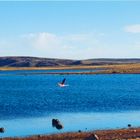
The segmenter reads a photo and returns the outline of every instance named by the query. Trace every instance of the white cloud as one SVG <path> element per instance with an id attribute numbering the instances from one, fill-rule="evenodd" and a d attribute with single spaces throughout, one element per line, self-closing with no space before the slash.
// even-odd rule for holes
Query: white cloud
<path id="1" fill-rule="evenodd" d="M 139 57 L 140 55 L 139 42 L 135 45 L 136 46 L 135 48 L 133 43 L 124 41 L 123 43 L 120 39 L 111 40 L 112 36 L 107 36 L 106 34 L 100 33 L 95 33 L 75 34 L 70 34 L 60 35 L 52 33 L 44 32 L 41 32 L 37 33 L 30 33 L 19 36 L 15 38 L 10 38 L 12 39 L 5 38 L 5 40 L 0 39 L 0 55 L 3 56 L 34 56 L 50 58 L 57 58 L 78 59 L 98 58 L 119 57 Z"/>
<path id="2" fill-rule="evenodd" d="M 135 33 L 140 33 L 140 24 L 136 24 L 132 25 L 129 25 L 124 27 L 124 29 L 126 32 Z"/>
<path id="3" fill-rule="evenodd" d="M 45 32 L 40 32 L 42 33 L 31 33 L 24 35 L 22 35 L 22 37 L 25 42 L 26 43 L 31 46 L 34 47 L 40 48 L 44 48 L 48 47 L 47 48 L 51 46 L 51 47 L 56 46 L 59 42 L 60 41 L 58 37 L 54 34 L 49 33 Z"/>
<path id="4" fill-rule="evenodd" d="M 35 51 L 43 55 L 44 56 L 49 57 L 68 58 L 73 58 L 73 59 L 81 57 L 85 58 L 90 53 L 86 50 L 93 48 L 92 49 L 96 47 L 94 46 L 97 46 L 99 42 L 98 39 L 96 39 L 95 35 L 91 34 L 74 34 L 62 35 L 58 35 L 50 33 L 45 32 L 42 32 L 38 33 L 31 33 L 24 35 L 22 35 L 21 40 L 22 40 L 22 44 L 27 47 L 27 46 L 31 48 Z M 93 54 L 92 53 L 93 51 L 91 51 L 90 54 Z M 86 51 L 87 53 L 87 55 L 86 56 Z"/>

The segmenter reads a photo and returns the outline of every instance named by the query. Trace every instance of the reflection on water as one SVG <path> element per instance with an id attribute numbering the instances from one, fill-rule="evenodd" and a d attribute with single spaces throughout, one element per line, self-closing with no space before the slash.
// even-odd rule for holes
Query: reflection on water
<path id="1" fill-rule="evenodd" d="M 126 128 L 128 124 L 131 124 L 136 127 L 140 126 L 140 112 L 123 112 L 119 113 L 71 113 L 57 114 L 47 117 L 35 118 L 21 119 L 9 120 L 1 121 L 0 124 L 6 129 L 5 133 L 1 134 L 0 135 L 1 137 L 14 136 L 24 136 L 38 134 L 48 134 L 55 133 L 70 132 L 74 131 L 78 132 L 78 130 L 85 131 L 101 129 L 120 128 Z M 64 126 L 64 129 L 60 130 L 56 130 L 56 128 L 53 128 L 51 124 L 52 118 L 58 118 Z"/>

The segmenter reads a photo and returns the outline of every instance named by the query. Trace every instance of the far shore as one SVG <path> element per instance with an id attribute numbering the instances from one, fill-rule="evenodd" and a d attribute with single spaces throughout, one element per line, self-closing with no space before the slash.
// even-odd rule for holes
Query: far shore
<path id="1" fill-rule="evenodd" d="M 81 132 L 79 129 L 79 132 L 73 132 L 57 134 L 45 135 L 37 135 L 25 137 L 14 137 L 2 138 L 0 139 L 7 140 L 97 140 L 93 138 L 95 134 L 98 138 L 98 140 L 140 140 L 140 128 L 131 128 L 131 127 L 129 128 L 121 129 L 99 130 L 87 132 Z"/>
<path id="2" fill-rule="evenodd" d="M 66 66 L 50 67 L 0 67 L 1 72 L 2 71 L 6 71 L 23 70 L 69 70 L 67 69 L 73 70 L 77 69 L 78 70 L 83 69 L 87 70 L 86 69 L 96 70 L 97 71 L 93 71 L 89 72 L 91 71 L 83 72 L 85 71 L 79 72 L 38 72 L 32 73 L 32 72 L 28 74 L 140 74 L 140 63 L 136 63 L 134 64 L 119 64 L 103 65 L 98 65 L 82 66 Z"/>

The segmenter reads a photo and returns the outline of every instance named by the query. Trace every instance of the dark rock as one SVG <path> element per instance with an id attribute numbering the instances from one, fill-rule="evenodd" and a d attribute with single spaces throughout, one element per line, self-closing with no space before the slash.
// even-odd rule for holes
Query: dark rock
<path id="1" fill-rule="evenodd" d="M 61 124 L 57 124 L 56 127 L 58 129 L 62 129 L 63 127 L 63 125 Z"/>
<path id="2" fill-rule="evenodd" d="M 56 127 L 56 125 L 60 124 L 60 121 L 57 119 L 52 119 L 52 126 L 55 127 Z"/>
<path id="3" fill-rule="evenodd" d="M 80 133 L 83 131 L 79 130 L 77 131 Z"/>
<path id="4" fill-rule="evenodd" d="M 63 127 L 63 126 L 58 119 L 52 119 L 52 126 L 57 128 L 58 129 L 62 129 Z"/>
<path id="5" fill-rule="evenodd" d="M 131 126 L 131 124 L 128 124 L 129 129 Z"/>
<path id="6" fill-rule="evenodd" d="M 84 139 L 85 140 L 99 140 L 99 137 L 95 134 L 91 134 L 90 136 Z"/>
<path id="7" fill-rule="evenodd" d="M 90 135 L 92 136 L 93 140 L 99 140 L 99 137 L 95 134 Z"/>
<path id="8" fill-rule="evenodd" d="M 4 133 L 4 131 L 5 131 L 3 127 L 0 128 L 0 133 Z"/>

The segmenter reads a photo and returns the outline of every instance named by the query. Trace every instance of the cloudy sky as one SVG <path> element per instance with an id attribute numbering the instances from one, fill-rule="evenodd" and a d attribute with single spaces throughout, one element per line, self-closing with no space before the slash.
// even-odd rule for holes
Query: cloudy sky
<path id="1" fill-rule="evenodd" d="M 82 59 L 93 58 L 140 58 L 140 1 L 122 1 L 97 1 L 88 1 L 90 2 L 82 1 L 76 1 L 78 2 L 70 1 L 60 2 L 56 1 L 50 2 L 46 1 L 42 2 L 28 2 L 26 1 L 22 2 L 0 2 L 0 56 L 32 56 L 52 58 Z"/>

